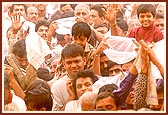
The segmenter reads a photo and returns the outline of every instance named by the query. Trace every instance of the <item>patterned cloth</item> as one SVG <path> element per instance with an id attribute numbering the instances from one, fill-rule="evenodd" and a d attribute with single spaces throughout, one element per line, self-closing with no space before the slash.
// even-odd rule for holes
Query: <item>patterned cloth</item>
<path id="1" fill-rule="evenodd" d="M 146 100 L 147 90 L 147 79 L 148 79 L 146 75 L 138 74 L 137 79 L 135 83 L 136 83 L 135 87 L 134 96 L 134 109 L 137 110 L 141 108 L 146 108 L 147 106 Z"/>

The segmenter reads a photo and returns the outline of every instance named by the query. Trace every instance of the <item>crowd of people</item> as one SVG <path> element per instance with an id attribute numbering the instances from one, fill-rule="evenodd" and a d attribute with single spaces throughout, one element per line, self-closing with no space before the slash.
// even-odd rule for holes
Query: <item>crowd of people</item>
<path id="1" fill-rule="evenodd" d="M 166 56 L 165 49 L 165 32 L 164 28 L 165 6 L 164 2 L 142 4 L 138 3 L 123 3 L 113 4 L 112 2 L 108 4 L 94 3 L 70 3 L 66 4 L 54 2 L 49 4 L 27 3 L 20 4 L 16 3 L 2 3 L 3 11 L 3 32 L 2 39 L 3 55 L 2 59 L 3 65 L 3 94 L 3 111 L 18 111 L 22 112 L 31 111 L 59 111 L 63 112 L 105 111 L 152 111 L 165 111 L 165 79 L 165 71 L 164 73 Z"/>

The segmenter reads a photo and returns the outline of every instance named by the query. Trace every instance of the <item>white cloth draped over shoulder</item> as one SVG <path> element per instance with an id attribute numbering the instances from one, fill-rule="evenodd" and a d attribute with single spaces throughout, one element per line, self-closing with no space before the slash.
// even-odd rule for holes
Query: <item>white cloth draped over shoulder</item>
<path id="1" fill-rule="evenodd" d="M 34 32 L 35 33 L 30 33 L 26 38 L 26 44 L 27 58 L 29 63 L 33 65 L 32 66 L 36 69 L 38 69 L 40 66 L 45 60 L 45 56 L 47 56 L 47 55 L 52 53 L 49 47 L 43 38 L 38 35 L 38 34 Z"/>

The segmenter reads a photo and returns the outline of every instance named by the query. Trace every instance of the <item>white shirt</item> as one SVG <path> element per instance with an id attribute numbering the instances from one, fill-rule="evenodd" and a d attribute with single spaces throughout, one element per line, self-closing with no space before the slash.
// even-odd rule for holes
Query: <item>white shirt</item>
<path id="1" fill-rule="evenodd" d="M 26 105 L 23 99 L 22 99 L 14 94 L 12 94 L 12 102 L 8 104 L 6 104 L 4 110 L 7 111 L 26 111 Z"/>
<path id="2" fill-rule="evenodd" d="M 65 111 L 83 111 L 81 109 L 81 105 L 79 100 L 73 100 L 71 101 L 70 101 L 66 104 L 64 112 Z"/>
<path id="3" fill-rule="evenodd" d="M 53 95 L 53 106 L 52 110 L 54 111 L 58 111 L 60 108 L 61 107 L 64 105 L 69 96 L 69 94 L 66 87 L 66 82 L 71 79 L 66 75 L 65 76 L 59 79 L 55 82 L 53 84 L 51 87 L 51 91 Z"/>

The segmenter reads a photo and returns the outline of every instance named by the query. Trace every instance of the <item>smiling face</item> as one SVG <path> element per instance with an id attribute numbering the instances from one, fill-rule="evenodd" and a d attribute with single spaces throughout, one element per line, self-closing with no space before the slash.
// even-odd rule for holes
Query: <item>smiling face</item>
<path id="1" fill-rule="evenodd" d="M 145 13 L 140 13 L 139 16 L 139 20 L 141 24 L 143 27 L 147 27 L 151 26 L 154 22 L 154 18 L 151 12 L 147 12 Z"/>
<path id="2" fill-rule="evenodd" d="M 73 43 L 74 43 L 78 44 L 84 48 L 85 48 L 87 41 L 88 38 L 83 35 L 75 37 L 73 37 Z"/>
<path id="3" fill-rule="evenodd" d="M 86 63 L 85 59 L 80 56 L 76 56 L 78 57 L 68 57 L 63 60 L 63 64 L 66 70 L 67 71 L 70 78 L 73 78 L 76 72 L 80 71 L 78 70 L 83 70 L 84 68 L 84 66 Z"/>
<path id="4" fill-rule="evenodd" d="M 87 78 L 78 78 L 76 82 L 76 88 L 77 96 L 80 97 L 81 97 L 81 94 L 82 96 L 85 92 L 89 91 L 92 91 L 92 85 L 93 85 L 92 81 L 90 77 L 85 77 Z"/>
<path id="5" fill-rule="evenodd" d="M 37 31 L 38 36 L 39 35 L 44 39 L 48 38 L 47 37 L 48 31 L 49 28 L 47 26 L 43 26 L 43 25 L 39 27 Z"/>

